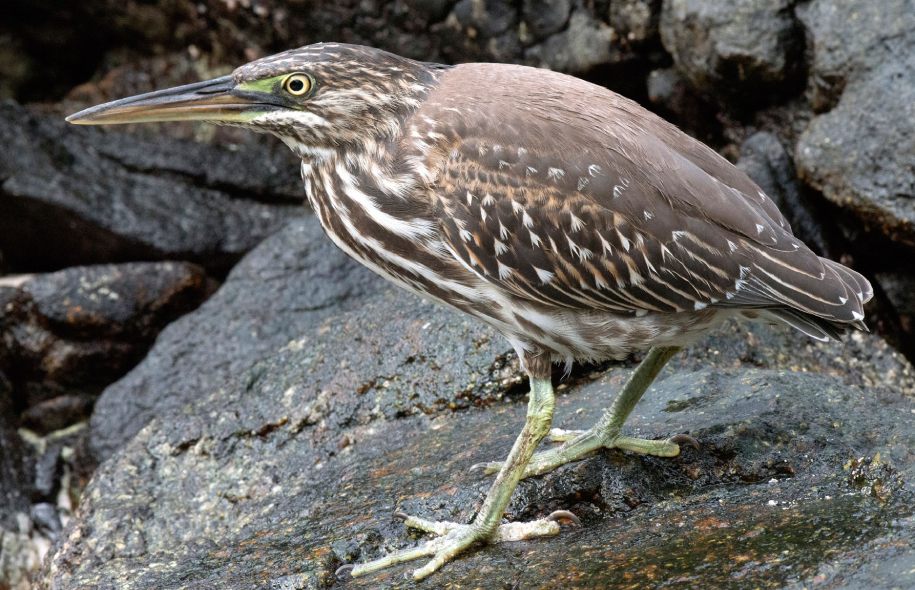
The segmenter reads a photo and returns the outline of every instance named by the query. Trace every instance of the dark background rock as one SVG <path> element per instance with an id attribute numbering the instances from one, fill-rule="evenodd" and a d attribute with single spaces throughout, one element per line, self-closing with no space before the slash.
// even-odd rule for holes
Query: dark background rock
<path id="1" fill-rule="evenodd" d="M 664 0 L 660 24 L 661 39 L 681 73 L 700 91 L 726 104 L 737 102 L 751 106 L 789 95 L 802 80 L 800 56 L 803 50 L 799 31 L 800 25 L 794 16 L 792 0 Z"/>
<path id="2" fill-rule="evenodd" d="M 157 71 L 157 78 L 176 83 L 181 76 L 215 72 L 283 49 L 328 40 L 372 45 L 418 59 L 451 63 L 476 60 L 547 63 L 581 75 L 610 61 L 642 59 L 631 47 L 655 37 L 660 0 L 639 0 L 584 2 L 577 0 L 552 3 L 463 0 L 344 1 L 317 4 L 295 0 L 261 0 L 254 2 L 167 0 L 128 3 L 105 0 L 62 5 L 48 1 L 12 0 L 5 9 L 9 16 L 0 27 L 0 70 L 7 74 L 0 93 L 27 101 L 60 100 L 71 88 L 98 73 L 129 64 L 142 76 Z M 617 19 L 617 36 L 610 36 L 610 19 Z M 548 44 L 554 35 L 566 40 Z M 95 35 L 78 34 L 91 29 Z M 173 66 L 162 71 L 163 62 Z"/>
<path id="3" fill-rule="evenodd" d="M 813 0 L 799 3 L 796 13 L 805 28 L 810 54 L 809 91 L 812 104 L 817 111 L 829 110 L 837 104 L 848 82 L 861 77 L 890 61 L 909 54 L 915 41 L 915 3 L 911 0 L 885 0 L 881 2 L 859 2 L 855 0 Z"/>
<path id="4" fill-rule="evenodd" d="M 807 94 L 814 110 L 825 113 L 815 118 L 798 140 L 795 156 L 800 176 L 828 199 L 854 214 L 858 225 L 862 223 L 872 232 L 905 245 L 909 250 L 901 256 L 907 258 L 915 245 L 915 176 L 914 152 L 915 89 L 915 2 L 911 0 L 891 0 L 879 3 L 859 3 L 852 0 L 815 0 L 798 6 L 797 13 L 806 30 L 810 60 Z M 886 261 L 887 244 L 875 244 L 869 238 L 868 248 Z M 858 233 L 861 229 L 853 227 L 850 232 Z"/>
<path id="5" fill-rule="evenodd" d="M 217 273 L 225 271 L 234 261 L 287 220 L 302 214 L 300 195 L 293 196 L 291 187 L 297 177 L 296 167 L 285 152 L 272 161 L 263 154 L 238 154 L 189 142 L 140 139 L 126 135 L 70 126 L 56 117 L 38 116 L 11 102 L 0 103 L 0 138 L 6 155 L 0 162 L 0 247 L 6 252 L 8 266 L 19 271 L 49 270 L 76 264 L 176 258 L 194 261 Z"/>
<path id="6" fill-rule="evenodd" d="M 21 277 L 18 288 L 0 287 L 0 306 L 4 311 L 0 324 L 0 365 L 12 383 L 11 410 L 22 414 L 22 423 L 40 433 L 46 433 L 66 426 L 87 417 L 97 393 L 106 385 L 122 375 L 141 359 L 161 329 L 176 318 L 199 305 L 212 288 L 203 270 L 189 263 L 161 262 L 75 267 L 53 273 Z"/>
<path id="7" fill-rule="evenodd" d="M 30 504 L 31 476 L 33 458 L 31 452 L 18 435 L 15 423 L 12 418 L 11 403 L 12 387 L 0 370 L 0 554 L 0 584 L 9 584 L 9 588 L 26 582 L 29 570 L 35 567 L 28 562 L 34 558 L 34 549 L 30 546 L 29 531 L 30 523 L 28 517 Z"/>
<path id="8" fill-rule="evenodd" d="M 23 444 L 15 429 L 15 424 L 9 421 L 11 401 L 11 384 L 0 372 L 0 500 L 0 528 L 11 530 L 18 529 L 16 513 L 28 513 L 30 481 L 30 455 L 23 452 Z"/>
<path id="9" fill-rule="evenodd" d="M 851 210 L 866 224 L 895 241 L 915 248 L 915 118 L 915 42 L 906 56 L 897 56 L 865 75 L 849 82 L 837 106 L 832 110 L 815 118 L 806 132 L 801 137 L 795 150 L 798 167 L 803 179 L 832 201 Z M 915 28 L 915 14 L 910 19 Z"/>

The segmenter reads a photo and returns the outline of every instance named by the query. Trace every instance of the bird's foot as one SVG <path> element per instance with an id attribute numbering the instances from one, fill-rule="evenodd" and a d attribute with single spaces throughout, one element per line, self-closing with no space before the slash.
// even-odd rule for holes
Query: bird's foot
<path id="1" fill-rule="evenodd" d="M 493 531 L 487 531 L 481 527 L 450 522 L 431 521 L 399 513 L 398 516 L 404 518 L 406 526 L 436 535 L 437 537 L 413 548 L 403 550 L 369 562 L 352 566 L 342 566 L 337 573 L 348 570 L 353 577 L 369 574 L 395 565 L 425 557 L 433 557 L 428 563 L 413 572 L 413 578 L 417 581 L 428 576 L 461 553 L 478 543 L 516 541 L 556 535 L 560 532 L 559 521 L 566 520 L 580 526 L 578 518 L 569 511 L 557 511 L 544 518 L 528 522 L 513 522 L 500 525 Z"/>
<path id="2" fill-rule="evenodd" d="M 663 457 L 677 457 L 680 453 L 680 444 L 687 444 L 698 449 L 700 444 L 692 437 L 685 434 L 679 434 L 667 439 L 659 440 L 644 439 L 619 435 L 609 435 L 604 432 L 552 429 L 549 434 L 551 441 L 564 443 L 559 447 L 535 454 L 527 466 L 522 478 L 526 478 L 550 472 L 565 464 L 581 460 L 604 448 L 610 449 L 616 448 L 642 454 Z M 471 469 L 481 468 L 488 475 L 501 469 L 502 462 L 489 462 L 475 465 Z"/>

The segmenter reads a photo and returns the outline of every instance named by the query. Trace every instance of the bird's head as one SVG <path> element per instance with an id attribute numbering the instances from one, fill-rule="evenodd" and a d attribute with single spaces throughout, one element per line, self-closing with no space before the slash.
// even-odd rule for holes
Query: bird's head
<path id="1" fill-rule="evenodd" d="M 211 80 L 143 94 L 95 106 L 69 116 L 67 122 L 87 125 L 194 120 L 241 127 L 277 135 L 301 157 L 319 156 L 330 150 L 347 150 L 371 140 L 396 134 L 403 118 L 420 104 L 423 97 L 435 83 L 437 67 L 397 56 L 377 49 L 352 45 L 323 43 L 303 47 L 260 59 L 237 68 L 232 74 Z"/>

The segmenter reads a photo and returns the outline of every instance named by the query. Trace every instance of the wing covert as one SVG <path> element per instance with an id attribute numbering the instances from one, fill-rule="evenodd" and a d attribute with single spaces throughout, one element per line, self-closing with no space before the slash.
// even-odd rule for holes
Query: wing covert
<path id="1" fill-rule="evenodd" d="M 437 190 L 443 239 L 454 256 L 475 273 L 525 299 L 576 309 L 636 313 L 647 311 L 668 312 L 698 309 L 731 297 L 742 268 L 732 255 L 738 244 L 708 221 L 672 209 L 668 199 L 655 187 L 648 184 L 625 161 L 621 166 L 609 161 L 575 163 L 563 158 L 473 138 L 452 149 L 441 164 Z"/>

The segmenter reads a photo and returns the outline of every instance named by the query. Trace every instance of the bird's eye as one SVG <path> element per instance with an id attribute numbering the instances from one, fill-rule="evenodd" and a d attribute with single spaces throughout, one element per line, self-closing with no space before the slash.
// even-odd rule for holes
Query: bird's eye
<path id="1" fill-rule="evenodd" d="M 285 79 L 283 83 L 283 87 L 285 91 L 294 96 L 302 96 L 306 94 L 311 90 L 312 84 L 311 79 L 306 74 L 292 74 Z"/>

